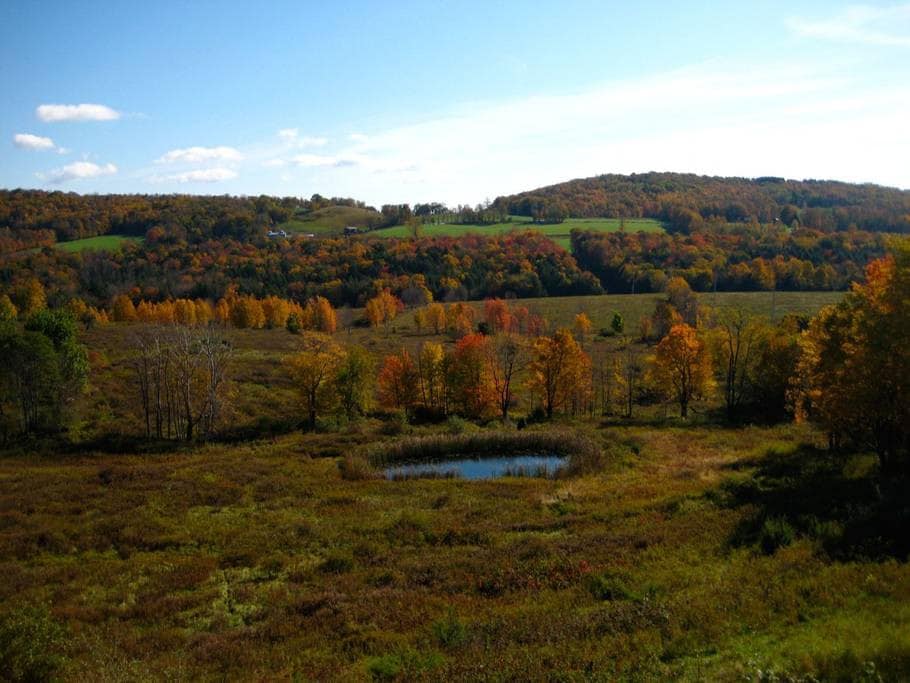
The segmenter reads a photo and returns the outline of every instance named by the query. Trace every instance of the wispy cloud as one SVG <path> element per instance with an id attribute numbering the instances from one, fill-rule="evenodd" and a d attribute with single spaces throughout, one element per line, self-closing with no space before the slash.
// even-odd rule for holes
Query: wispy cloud
<path id="1" fill-rule="evenodd" d="M 51 138 L 25 133 L 15 134 L 13 140 L 14 145 L 22 149 L 37 151 L 57 150 L 57 147 Z"/>
<path id="2" fill-rule="evenodd" d="M 89 179 L 112 175 L 118 172 L 117 167 L 111 163 L 100 165 L 86 161 L 81 161 L 69 164 L 44 174 L 40 173 L 36 175 L 40 178 L 55 185 L 73 180 Z"/>
<path id="3" fill-rule="evenodd" d="M 278 131 L 278 137 L 292 147 L 302 148 L 309 147 L 321 147 L 326 145 L 330 142 L 327 137 L 319 136 L 301 136 L 298 128 L 286 128 Z"/>
<path id="4" fill-rule="evenodd" d="M 231 169 L 219 167 L 217 168 L 203 169 L 199 169 L 163 176 L 156 176 L 151 179 L 155 182 L 165 182 L 170 181 L 182 184 L 189 183 L 212 183 L 225 181 L 234 179 L 238 177 L 238 173 Z"/>
<path id="5" fill-rule="evenodd" d="M 37 107 L 36 114 L 39 119 L 44 122 L 72 122 L 117 120 L 121 117 L 121 113 L 108 106 L 99 104 L 78 104 L 74 105 L 60 104 L 42 104 Z"/>
<path id="6" fill-rule="evenodd" d="M 350 159 L 346 160 L 335 156 L 328 155 L 306 154 L 301 154 L 293 157 L 292 161 L 299 166 L 306 167 L 335 167 L 345 165 L 353 165 L 354 161 Z"/>
<path id="7" fill-rule="evenodd" d="M 818 19 L 809 19 L 801 17 L 793 17 L 787 20 L 788 28 L 798 35 L 806 37 L 833 41 L 884 46 L 910 47 L 910 4 L 902 4 L 886 7 L 877 7 L 866 5 L 857 5 L 848 7 L 830 17 Z"/>
<path id="8" fill-rule="evenodd" d="M 624 173 L 662 170 L 749 176 L 827 177 L 910 186 L 910 177 L 900 159 L 910 152 L 910 132 L 898 115 L 910 108 L 910 90 L 857 82 L 834 70 L 820 70 L 792 63 L 768 64 L 754 70 L 710 63 L 648 77 L 612 82 L 568 94 L 526 97 L 498 103 L 465 103 L 445 115 L 378 131 L 325 155 L 301 155 L 294 160 L 309 175 L 308 182 L 339 196 L 356 196 L 372 203 L 439 200 L 451 203 L 470 202 L 579 177 L 611 172 Z M 885 155 L 875 152 L 882 148 L 895 152 Z"/>
<path id="9" fill-rule="evenodd" d="M 194 146 L 186 148 L 174 149 L 161 156 L 156 162 L 161 164 L 182 163 L 193 164 L 211 162 L 209 161 L 232 162 L 240 161 L 245 157 L 236 148 L 225 146 L 208 147 Z"/>

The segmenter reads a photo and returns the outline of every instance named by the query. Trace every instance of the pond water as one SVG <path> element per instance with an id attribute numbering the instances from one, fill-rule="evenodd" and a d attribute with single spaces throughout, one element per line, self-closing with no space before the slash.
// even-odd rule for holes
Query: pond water
<path id="1" fill-rule="evenodd" d="M 568 462 L 568 457 L 556 455 L 517 455 L 519 456 L 465 458 L 449 459 L 426 462 L 403 463 L 388 467 L 383 471 L 387 479 L 399 479 L 419 477 L 455 477 L 474 480 L 481 479 L 488 479 L 506 476 L 530 476 L 551 477 Z"/>

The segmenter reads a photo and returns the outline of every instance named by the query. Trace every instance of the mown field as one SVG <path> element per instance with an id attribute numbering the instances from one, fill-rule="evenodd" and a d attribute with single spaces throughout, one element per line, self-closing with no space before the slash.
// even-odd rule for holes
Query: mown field
<path id="1" fill-rule="evenodd" d="M 274 229 L 282 229 L 289 232 L 322 235 L 330 235 L 341 234 L 346 226 L 365 228 L 383 219 L 380 213 L 355 207 L 337 206 L 329 206 L 306 214 L 302 214 L 278 226 Z"/>
<path id="2" fill-rule="evenodd" d="M 834 455 L 811 425 L 728 426 L 714 420 L 707 400 L 688 422 L 657 406 L 637 407 L 634 418 L 559 418 L 555 426 L 594 440 L 604 454 L 594 469 L 560 479 L 508 478 L 489 481 L 362 479 L 343 466 L 346 456 L 410 437 L 503 429 L 495 423 L 477 427 L 460 422 L 408 426 L 381 411 L 353 423 L 324 419 L 315 433 L 299 432 L 300 405 L 282 362 L 301 342 L 285 330 L 227 330 L 235 351 L 229 441 L 191 446 L 161 445 L 136 450 L 134 440 L 99 439 L 61 450 L 34 445 L 0 456 L 0 642 L 16 614 L 19 632 L 36 632 L 48 620 L 62 629 L 54 638 L 32 638 L 38 655 L 59 654 L 57 673 L 61 680 L 780 680 L 904 681 L 910 668 L 909 490 L 876 478 L 872 455 Z M 87 330 L 82 337 L 91 349 L 92 380 L 74 433 L 135 433 L 139 423 L 126 351 L 139 326 L 119 324 Z M 522 301 L 561 325 L 585 309 L 599 329 L 619 309 L 631 325 L 652 309 L 656 294 Z M 438 337 L 416 330 L 407 312 L 386 329 L 342 328 L 335 341 L 362 344 L 376 355 Z M 840 295 L 778 293 L 775 310 L 811 313 Z M 716 306 L 740 305 L 762 313 L 768 294 L 717 294 Z M 593 336 L 583 342 L 593 356 L 617 340 Z M 537 424 L 525 431 L 552 430 L 554 425 Z M 359 310 L 340 314 L 355 321 Z"/>
<path id="3" fill-rule="evenodd" d="M 531 230 L 547 235 L 565 249 L 570 249 L 570 232 L 574 229 L 588 230 L 602 232 L 613 232 L 623 229 L 629 232 L 660 232 L 664 230 L 660 222 L 649 219 L 580 219 L 570 218 L 559 224 L 536 224 L 530 218 L 514 216 L 507 222 L 483 226 L 475 225 L 440 224 L 429 224 L 421 226 L 421 234 L 427 236 L 456 236 L 470 233 L 485 234 L 500 234 L 515 230 Z M 411 234 L 408 226 L 396 226 L 374 231 L 370 234 L 389 237 L 405 237 Z"/>
<path id="4" fill-rule="evenodd" d="M 127 242 L 141 243 L 144 238 L 131 236 L 115 235 L 110 234 L 65 242 L 59 242 L 53 246 L 58 249 L 70 252 L 76 252 L 92 250 L 104 250 L 111 251 L 118 250 Z"/>

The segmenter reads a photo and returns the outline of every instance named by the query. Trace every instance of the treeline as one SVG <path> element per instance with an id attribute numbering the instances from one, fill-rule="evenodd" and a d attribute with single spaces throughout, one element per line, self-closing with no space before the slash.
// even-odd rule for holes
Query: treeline
<path id="1" fill-rule="evenodd" d="M 119 294 L 150 301 L 184 298 L 216 301 L 232 290 L 261 298 L 273 295 L 303 303 L 314 296 L 326 297 L 334 306 L 361 306 L 379 291 L 388 289 L 404 298 L 418 285 L 428 291 L 435 300 L 459 300 L 501 296 L 530 297 L 597 294 L 604 290 L 594 276 L 581 270 L 572 256 L 543 235 L 528 232 L 489 236 L 431 237 L 416 239 L 380 238 L 264 241 L 261 245 L 231 239 L 211 240 L 199 243 L 148 241 L 143 245 L 125 245 L 120 251 L 71 253 L 49 248 L 8 259 L 0 265 L 0 290 L 15 293 L 36 277 L 42 283 L 51 306 L 61 306 L 74 297 L 94 306 L 107 306 Z"/>
<path id="2" fill-rule="evenodd" d="M 910 192 L 871 184 L 860 185 L 834 181 L 808 180 L 797 181 L 771 177 L 753 179 L 713 177 L 673 173 L 646 173 L 627 175 L 611 174 L 571 181 L 496 199 L 492 204 L 509 214 L 537 217 L 552 211 L 576 217 L 651 218 L 663 221 L 675 231 L 692 232 L 710 222 L 733 223 L 771 223 L 779 221 L 791 227 L 801 226 L 830 232 L 855 229 L 877 232 L 910 232 Z"/>
<path id="3" fill-rule="evenodd" d="M 781 290 L 796 291 L 845 289 L 850 283 L 862 280 L 864 266 L 886 252 L 887 239 L 885 235 L 863 232 L 827 233 L 808 229 L 788 230 L 781 228 L 755 229 L 744 227 L 713 232 L 701 232 L 689 235 L 652 233 L 604 233 L 573 230 L 571 236 L 573 253 L 579 267 L 596 275 L 606 291 L 616 293 L 663 291 L 669 279 L 675 276 L 682 277 L 696 291 L 740 291 Z"/>

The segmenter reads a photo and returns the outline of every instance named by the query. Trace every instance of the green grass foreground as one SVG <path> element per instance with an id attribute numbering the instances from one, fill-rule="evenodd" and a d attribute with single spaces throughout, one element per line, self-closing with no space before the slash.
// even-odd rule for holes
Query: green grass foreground
<path id="1" fill-rule="evenodd" d="M 564 425 L 610 453 L 594 471 L 564 479 L 512 478 L 491 481 L 342 479 L 338 457 L 315 457 L 329 440 L 344 453 L 384 440 L 382 422 L 368 420 L 331 433 L 289 436 L 237 446 L 211 445 L 160 455 L 85 454 L 0 458 L 0 634 L 51 628 L 25 606 L 37 605 L 64 631 L 47 646 L 62 657 L 56 673 L 64 680 L 543 680 L 811 680 L 900 680 L 910 668 L 910 584 L 907 490 L 878 490 L 870 457 L 836 458 L 819 448 L 820 434 L 792 425 L 769 428 L 580 421 Z M 432 437 L 439 428 L 421 427 L 412 436 Z"/>

